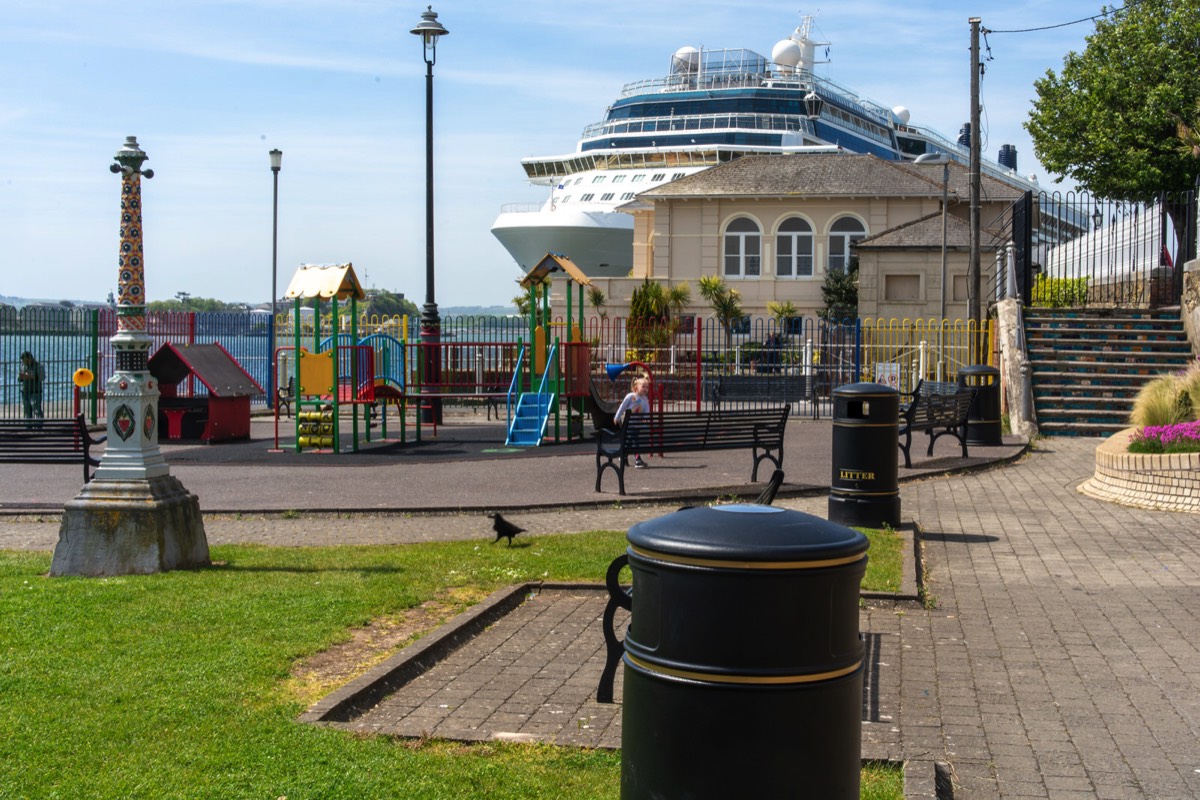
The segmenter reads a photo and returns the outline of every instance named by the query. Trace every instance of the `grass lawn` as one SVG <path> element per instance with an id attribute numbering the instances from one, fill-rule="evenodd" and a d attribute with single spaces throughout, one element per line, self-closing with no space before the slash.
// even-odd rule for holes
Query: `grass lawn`
<path id="1" fill-rule="evenodd" d="M 302 725 L 295 720 L 309 701 L 288 677 L 295 661 L 347 638 L 351 629 L 435 598 L 465 606 L 499 587 L 528 580 L 596 580 L 624 546 L 623 531 L 529 538 L 521 549 L 462 542 L 391 547 L 285 548 L 230 546 L 213 548 L 213 568 L 120 578 L 48 578 L 50 553 L 0 553 L 0 798 L 383 798 L 571 798 L 615 798 L 619 795 L 620 753 L 531 745 L 400 741 Z M 885 767 L 863 771 L 864 798 L 901 798 L 900 773 Z"/>

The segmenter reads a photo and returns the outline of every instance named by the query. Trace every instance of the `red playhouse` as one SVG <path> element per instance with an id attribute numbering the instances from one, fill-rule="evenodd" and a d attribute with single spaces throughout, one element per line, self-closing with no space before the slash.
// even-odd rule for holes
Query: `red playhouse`
<path id="1" fill-rule="evenodd" d="M 178 345 L 166 343 L 149 360 L 149 371 L 158 381 L 160 393 L 158 421 L 161 439 L 198 439 L 209 443 L 250 438 L 250 399 L 265 392 L 220 344 L 198 344 Z M 207 390 L 207 394 L 195 394 L 196 388 L 190 380 L 186 394 L 181 395 L 179 385 L 187 378 L 194 378 Z"/>

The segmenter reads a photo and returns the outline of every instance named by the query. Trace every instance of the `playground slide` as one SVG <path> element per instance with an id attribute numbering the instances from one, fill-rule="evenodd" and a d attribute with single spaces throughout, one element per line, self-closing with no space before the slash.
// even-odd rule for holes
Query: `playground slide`
<path id="1" fill-rule="evenodd" d="M 615 429 L 614 415 L 620 403 L 616 401 L 605 400 L 597 390 L 594 379 L 589 379 L 589 393 L 584 399 L 584 408 L 591 416 L 595 430 L 608 429 Z"/>

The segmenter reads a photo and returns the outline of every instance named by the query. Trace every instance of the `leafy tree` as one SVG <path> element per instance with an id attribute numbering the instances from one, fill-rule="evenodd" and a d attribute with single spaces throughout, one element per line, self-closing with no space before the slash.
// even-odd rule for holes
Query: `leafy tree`
<path id="1" fill-rule="evenodd" d="M 691 301 L 691 287 L 685 282 L 668 286 L 647 278 L 634 291 L 631 297 L 629 316 L 627 322 L 627 336 L 633 345 L 661 345 L 669 342 L 679 326 L 677 317 Z"/>
<path id="2" fill-rule="evenodd" d="M 817 312 L 821 319 L 832 322 L 839 322 L 848 318 L 856 318 L 858 314 L 858 256 L 853 254 L 848 260 L 844 268 L 834 267 L 827 270 L 821 290 L 825 306 Z"/>
<path id="3" fill-rule="evenodd" d="M 1082 53 L 1068 52 L 1059 75 L 1051 71 L 1034 83 L 1037 96 L 1025 126 L 1031 136 L 1037 157 L 1050 171 L 1068 176 L 1096 195 L 1125 201 L 1148 201 L 1162 192 L 1184 191 L 1192 188 L 1200 172 L 1200 161 L 1182 153 L 1177 135 L 1178 122 L 1195 109 L 1200 98 L 1200 5 L 1193 0 L 1142 0 L 1111 11 L 1107 17 L 1099 20 Z M 1177 232 L 1183 233 L 1185 208 L 1167 206 Z"/>
<path id="4" fill-rule="evenodd" d="M 738 322 L 746 316 L 741 306 L 741 297 L 738 291 L 728 286 L 720 276 L 711 275 L 701 277 L 699 283 L 699 291 L 701 296 L 709 305 L 719 323 L 725 332 L 727 345 L 732 343 L 732 328 L 734 323 Z"/>
<path id="5" fill-rule="evenodd" d="M 365 292 L 367 298 L 360 308 L 360 312 L 369 316 L 390 317 L 409 315 L 410 319 L 419 318 L 420 312 L 417 305 L 400 294 L 381 289 L 370 289 Z"/>
<path id="6" fill-rule="evenodd" d="M 146 304 L 146 310 L 152 312 L 190 311 L 195 312 L 214 312 L 243 311 L 247 307 L 242 303 L 234 303 L 223 301 L 213 298 L 192 297 L 188 292 L 177 292 L 175 299 L 152 301 Z"/>

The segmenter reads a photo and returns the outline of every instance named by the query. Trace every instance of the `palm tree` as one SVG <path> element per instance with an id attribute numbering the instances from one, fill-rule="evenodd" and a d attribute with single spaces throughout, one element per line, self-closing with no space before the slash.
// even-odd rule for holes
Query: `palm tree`
<path id="1" fill-rule="evenodd" d="M 604 291 L 594 286 L 588 288 L 587 296 L 588 300 L 593 310 L 600 318 L 607 319 L 607 299 Z"/>
<path id="2" fill-rule="evenodd" d="M 699 282 L 699 291 L 701 296 L 709 305 L 719 323 L 725 332 L 727 346 L 732 346 L 732 325 L 744 318 L 745 314 L 741 307 L 741 299 L 738 291 L 727 286 L 720 276 L 702 276 Z"/>

